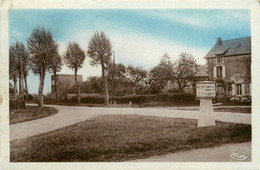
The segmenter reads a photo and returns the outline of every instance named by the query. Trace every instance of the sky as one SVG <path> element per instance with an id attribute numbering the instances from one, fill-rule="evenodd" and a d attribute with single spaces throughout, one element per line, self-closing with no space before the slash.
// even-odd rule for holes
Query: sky
<path id="1" fill-rule="evenodd" d="M 233 10 L 227 9 L 223 10 L 187 9 L 137 9 L 106 9 L 56 10 L 38 10 L 16 9 L 9 12 L 9 45 L 18 41 L 20 41 L 27 45 L 27 39 L 30 35 L 33 29 L 38 25 L 42 26 L 51 32 L 54 38 L 59 44 L 59 51 L 62 56 L 67 47 L 68 42 L 77 42 L 85 52 L 87 51 L 88 43 L 92 35 L 97 31 L 103 31 L 109 38 L 112 43 L 112 47 L 115 52 L 116 63 L 121 63 L 127 66 L 128 65 L 138 66 L 148 70 L 155 66 L 159 63 L 161 57 L 166 53 L 174 60 L 183 52 L 192 54 L 199 64 L 205 64 L 206 62 L 204 58 L 208 51 L 213 47 L 220 36 L 223 40 L 250 36 L 250 14 L 249 10 Z M 90 67 L 88 55 L 83 66 L 77 73 L 83 76 L 83 81 L 92 76 L 101 76 L 101 67 Z M 29 72 L 28 85 L 29 93 L 33 94 L 38 92 L 39 82 L 39 76 Z M 44 94 L 51 92 L 51 74 L 47 73 L 45 79 Z M 73 70 L 69 70 L 64 64 L 59 74 L 74 74 Z"/>

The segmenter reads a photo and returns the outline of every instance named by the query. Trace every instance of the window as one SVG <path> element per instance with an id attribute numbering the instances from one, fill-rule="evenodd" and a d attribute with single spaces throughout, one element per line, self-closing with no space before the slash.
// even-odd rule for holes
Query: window
<path id="1" fill-rule="evenodd" d="M 217 78 L 222 78 L 222 66 L 218 66 L 217 69 Z"/>
<path id="2" fill-rule="evenodd" d="M 217 58 L 217 63 L 222 63 L 222 55 L 218 55 Z"/>
<path id="3" fill-rule="evenodd" d="M 242 89 L 241 84 L 236 84 L 236 91 L 237 95 L 242 95 Z"/>

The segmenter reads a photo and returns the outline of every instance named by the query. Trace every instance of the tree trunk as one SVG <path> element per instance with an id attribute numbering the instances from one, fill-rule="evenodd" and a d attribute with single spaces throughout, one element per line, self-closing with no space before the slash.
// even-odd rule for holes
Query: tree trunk
<path id="1" fill-rule="evenodd" d="M 182 91 L 182 86 L 180 81 L 178 79 L 177 82 L 178 84 L 179 88 L 178 86 L 179 92 L 180 94 Z"/>
<path id="2" fill-rule="evenodd" d="M 18 99 L 20 100 L 21 99 L 22 89 L 22 84 L 21 80 L 22 82 L 21 77 L 21 73 L 19 73 L 19 94 Z"/>
<path id="3" fill-rule="evenodd" d="M 103 61 L 101 61 L 102 72 L 102 76 L 104 84 L 104 91 L 105 105 L 108 105 L 109 103 L 109 98 L 108 94 L 107 81 L 105 74 L 105 70 Z"/>
<path id="4" fill-rule="evenodd" d="M 21 58 L 20 65 L 20 72 L 19 87 L 19 98 L 23 100 L 25 99 L 22 97 L 24 97 L 23 93 L 24 89 L 23 82 L 23 65 L 22 60 Z"/>
<path id="5" fill-rule="evenodd" d="M 45 74 L 45 70 L 43 65 L 41 65 L 41 68 L 40 81 L 38 93 L 38 110 L 41 110 L 43 107 L 43 92 L 44 82 Z"/>
<path id="6" fill-rule="evenodd" d="M 57 86 L 57 79 L 56 70 L 54 70 L 54 85 L 55 91 L 56 103 L 59 104 L 59 96 Z"/>
<path id="7" fill-rule="evenodd" d="M 17 80 L 16 79 L 12 80 L 14 81 L 14 99 L 17 100 Z"/>
<path id="8" fill-rule="evenodd" d="M 24 76 L 24 81 L 25 85 L 26 95 L 28 95 L 28 91 L 27 80 L 27 76 Z"/>
<path id="9" fill-rule="evenodd" d="M 77 99 L 78 103 L 81 103 L 80 94 L 80 90 L 79 85 L 77 79 L 77 68 L 75 68 L 75 80 L 77 91 L 77 97 L 78 101 Z"/>
<path id="10" fill-rule="evenodd" d="M 29 96 L 28 95 L 28 89 L 27 82 L 27 78 L 28 77 L 24 76 L 25 89 L 26 95 L 26 99 L 27 101 Z"/>

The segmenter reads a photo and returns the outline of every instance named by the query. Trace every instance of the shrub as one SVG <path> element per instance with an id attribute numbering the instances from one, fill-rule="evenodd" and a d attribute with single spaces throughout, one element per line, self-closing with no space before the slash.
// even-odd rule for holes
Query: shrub
<path id="1" fill-rule="evenodd" d="M 134 104 L 140 104 L 151 101 L 152 99 L 155 95 L 127 95 L 129 96 L 115 97 L 116 102 L 119 104 L 126 104 L 130 102 L 130 101 Z"/>
<path id="2" fill-rule="evenodd" d="M 189 103 L 195 101 L 196 98 L 195 95 L 183 93 L 179 93 L 169 94 L 165 93 L 167 94 L 158 94 L 155 99 L 155 101 L 162 102 L 168 102 L 179 103 L 177 104 L 181 103 L 185 103 L 183 104 Z"/>
<path id="3" fill-rule="evenodd" d="M 24 109 L 25 107 L 25 101 L 23 100 L 9 100 L 9 108 L 12 109 Z"/>
<path id="4" fill-rule="evenodd" d="M 179 104 L 198 104 L 198 101 L 194 100 L 196 99 L 194 95 L 190 94 L 182 93 L 170 93 L 172 94 L 167 93 L 166 94 L 150 95 L 136 95 L 118 96 L 114 97 L 114 101 L 115 100 L 117 104 L 127 104 L 131 101 L 134 104 L 141 104 L 153 102 L 158 103 L 166 102 L 170 103 Z M 92 104 L 104 104 L 104 95 L 94 94 L 90 95 L 85 95 L 81 98 L 81 102 L 83 103 Z M 74 96 L 67 100 L 67 102 L 77 102 L 76 97 L 77 96 Z M 110 100 L 112 99 L 110 95 Z"/>
<path id="5" fill-rule="evenodd" d="M 104 96 L 97 94 L 92 95 L 94 94 L 90 95 L 85 95 L 82 97 L 81 98 L 81 103 L 96 104 L 104 104 Z M 76 103 L 77 101 L 77 96 L 75 96 L 77 95 L 73 96 L 69 98 L 67 98 L 67 102 L 71 102 Z"/>

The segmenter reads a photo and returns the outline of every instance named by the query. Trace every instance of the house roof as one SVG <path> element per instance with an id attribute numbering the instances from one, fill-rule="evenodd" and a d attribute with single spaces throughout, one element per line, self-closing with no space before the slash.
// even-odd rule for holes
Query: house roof
<path id="1" fill-rule="evenodd" d="M 199 65 L 198 68 L 198 70 L 196 74 L 196 77 L 207 77 L 208 76 L 207 71 L 207 65 Z"/>
<path id="2" fill-rule="evenodd" d="M 238 38 L 236 39 L 224 40 L 220 41 L 220 43 L 217 42 L 214 46 L 207 54 L 205 57 L 206 58 L 210 58 L 215 57 L 215 54 L 224 54 L 224 56 L 228 56 L 246 54 L 251 54 L 251 37 L 246 37 L 242 38 Z"/>

